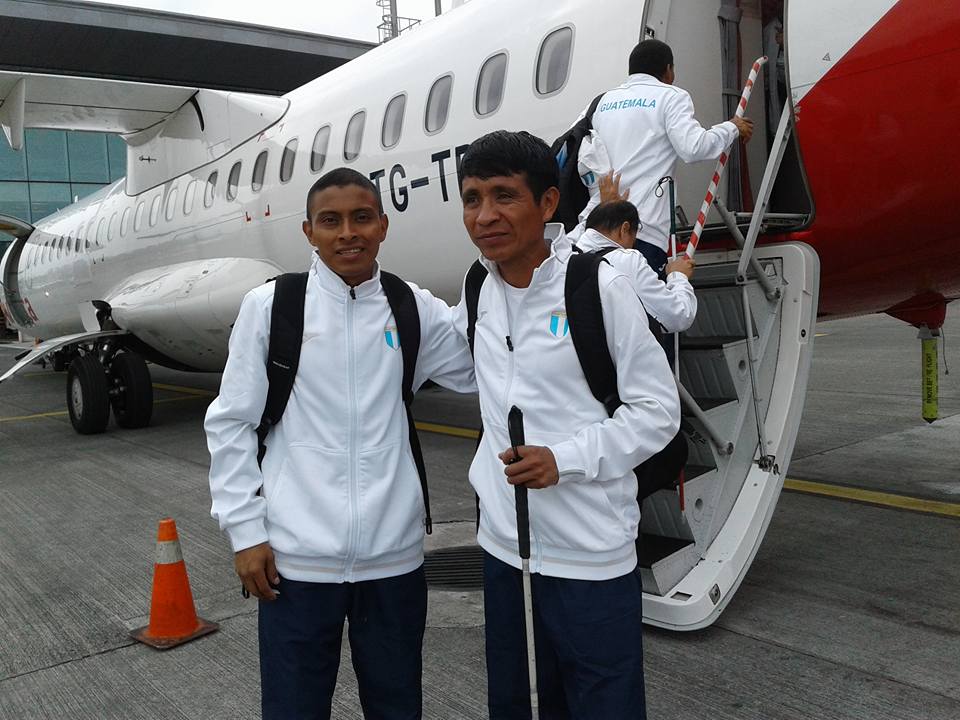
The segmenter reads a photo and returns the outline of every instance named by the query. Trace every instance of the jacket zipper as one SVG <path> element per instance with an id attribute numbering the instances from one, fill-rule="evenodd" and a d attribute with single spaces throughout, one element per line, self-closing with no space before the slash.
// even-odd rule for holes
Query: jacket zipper
<path id="1" fill-rule="evenodd" d="M 360 524 L 359 491 L 357 487 L 358 467 L 358 448 L 359 424 L 358 413 L 356 360 L 354 328 L 354 320 L 356 301 L 355 289 L 351 287 L 349 291 L 350 299 L 346 302 L 347 368 L 347 382 L 349 397 L 349 424 L 350 429 L 348 445 L 349 451 L 349 469 L 348 473 L 350 513 L 350 530 L 345 567 L 345 581 L 351 583 L 359 544 Z"/>

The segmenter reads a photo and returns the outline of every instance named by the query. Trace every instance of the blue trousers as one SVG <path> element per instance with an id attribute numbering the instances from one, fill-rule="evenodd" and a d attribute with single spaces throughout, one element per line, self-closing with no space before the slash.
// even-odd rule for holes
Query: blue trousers
<path id="1" fill-rule="evenodd" d="M 422 644 L 426 619 L 427 590 L 423 567 L 411 573 L 384 579 L 345 584 L 300 582 L 281 579 L 276 601 L 259 603 L 259 640 L 263 720 L 327 720 L 331 714 L 331 704 L 339 667 L 344 620 L 348 620 L 351 654 L 365 720 L 416 720 L 422 716 L 421 672 L 422 668 Z"/>
<path id="2" fill-rule="evenodd" d="M 645 720 L 641 603 L 642 591 L 638 575 L 631 573 L 609 581 L 584 581 L 532 575 L 532 586 L 538 687 L 540 711 L 539 720 Z M 489 720 L 531 720 L 521 572 L 485 553 L 484 566 L 484 587 Z"/>

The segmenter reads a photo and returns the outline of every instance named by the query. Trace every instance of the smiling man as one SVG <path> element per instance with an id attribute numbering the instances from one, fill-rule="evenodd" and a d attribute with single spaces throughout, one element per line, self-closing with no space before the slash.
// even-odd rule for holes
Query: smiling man
<path id="1" fill-rule="evenodd" d="M 481 137 L 469 146 L 461 162 L 463 217 L 468 234 L 482 254 L 482 283 L 471 311 L 476 270 L 469 271 L 457 319 L 457 332 L 472 338 L 484 433 L 468 475 L 480 499 L 479 544 L 484 548 L 484 589 L 489 712 L 491 720 L 527 720 L 531 717 L 514 487 L 521 484 L 528 488 L 535 641 L 541 719 L 645 719 L 641 624 L 641 590 L 635 545 L 640 514 L 633 468 L 663 448 L 678 430 L 679 408 L 676 386 L 629 279 L 600 262 L 598 280 L 607 345 L 616 368 L 616 386 L 622 404 L 611 417 L 591 393 L 566 321 L 565 282 L 572 249 L 560 225 L 545 226 L 559 202 L 557 165 L 544 141 L 529 134 L 500 131 Z M 514 404 L 522 410 L 527 444 L 512 452 L 506 417 Z"/>
<path id="2" fill-rule="evenodd" d="M 267 435 L 261 467 L 258 463 L 258 434 L 268 403 L 268 366 L 276 363 L 271 333 L 279 280 L 254 289 L 244 298 L 231 337 L 220 393 L 208 410 L 205 423 L 211 459 L 212 513 L 228 536 L 235 554 L 235 567 L 245 589 L 259 599 L 259 638 L 263 718 L 288 720 L 329 718 L 340 658 L 344 620 L 348 619 L 352 658 L 365 718 L 408 720 L 421 717 L 421 652 L 426 614 L 427 590 L 422 566 L 424 529 L 430 530 L 429 507 L 419 447 L 405 402 L 429 378 L 455 391 L 474 392 L 472 361 L 465 343 L 453 330 L 450 307 L 427 292 L 380 271 L 376 258 L 389 226 L 374 184 L 354 170 L 339 168 L 321 177 L 309 191 L 303 231 L 316 256 L 297 301 L 304 309 L 302 337 L 293 339 L 300 356 L 289 399 Z M 404 393 L 408 352 L 416 365 Z"/>

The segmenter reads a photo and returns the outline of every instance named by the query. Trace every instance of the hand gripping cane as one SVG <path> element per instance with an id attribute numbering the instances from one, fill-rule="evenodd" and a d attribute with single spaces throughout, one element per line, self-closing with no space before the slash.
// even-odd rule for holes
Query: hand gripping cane
<path id="1" fill-rule="evenodd" d="M 529 560 L 530 556 L 530 538 L 527 488 L 518 484 L 515 488 L 515 499 L 517 519 L 519 554 L 521 559 L 524 606 L 531 708 L 533 718 L 539 717 L 536 675 L 535 641 L 534 636 L 532 594 Z M 516 406 L 511 406 L 508 417 L 508 431 L 515 462 L 521 460 L 517 448 L 525 444 L 522 411 Z"/>
<path id="2" fill-rule="evenodd" d="M 720 156 L 690 238 L 686 251 L 688 257 L 693 258 L 711 205 L 717 193 L 719 182 L 724 171 L 729 156 L 725 150 Z M 744 114 L 760 69 L 769 60 L 765 55 L 755 61 L 745 85 L 735 114 L 736 118 L 742 118 Z"/>

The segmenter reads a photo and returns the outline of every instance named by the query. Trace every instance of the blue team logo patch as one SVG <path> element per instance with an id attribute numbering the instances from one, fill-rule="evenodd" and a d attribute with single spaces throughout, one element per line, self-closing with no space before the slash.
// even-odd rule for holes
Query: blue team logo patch
<path id="1" fill-rule="evenodd" d="M 566 313 L 563 311 L 557 310 L 551 313 L 549 326 L 551 334 L 558 338 L 565 337 L 568 333 L 569 329 L 569 325 Z"/>
<path id="2" fill-rule="evenodd" d="M 388 347 L 394 350 L 398 349 L 400 345 L 398 331 L 396 326 L 387 326 L 384 330 L 385 341 Z"/>

